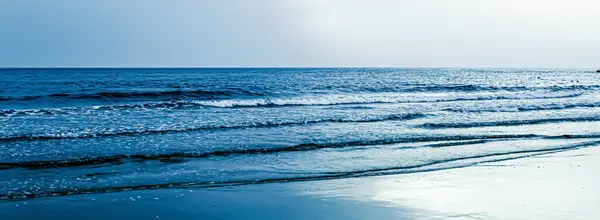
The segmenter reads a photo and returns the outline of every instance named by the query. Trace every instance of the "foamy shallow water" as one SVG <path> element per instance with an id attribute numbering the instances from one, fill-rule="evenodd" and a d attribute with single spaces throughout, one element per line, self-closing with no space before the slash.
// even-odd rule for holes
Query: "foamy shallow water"
<path id="1" fill-rule="evenodd" d="M 0 216 L 10 219 L 33 219 L 37 218 L 52 219 L 76 218 L 93 219 L 194 219 L 198 218 L 217 219 L 416 219 L 597 219 L 600 214 L 597 208 L 600 192 L 596 187 L 600 182 L 595 173 L 600 167 L 598 161 L 600 154 L 599 148 L 588 148 L 512 160 L 474 164 L 467 167 L 415 173 L 358 178 L 348 178 L 320 181 L 244 185 L 209 188 L 163 189 L 41 198 L 30 200 L 19 200 L 0 203 Z"/>

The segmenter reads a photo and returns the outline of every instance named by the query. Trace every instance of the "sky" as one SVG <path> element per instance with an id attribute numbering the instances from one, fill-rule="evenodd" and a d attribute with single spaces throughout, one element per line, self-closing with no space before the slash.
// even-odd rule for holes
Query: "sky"
<path id="1" fill-rule="evenodd" d="M 106 0 L 99 1 L 63 0 L 43 1 L 1 0 L 0 5 L 0 67 L 416 67 L 531 67 L 600 68 L 600 1 L 594 0 L 276 0 Z"/>

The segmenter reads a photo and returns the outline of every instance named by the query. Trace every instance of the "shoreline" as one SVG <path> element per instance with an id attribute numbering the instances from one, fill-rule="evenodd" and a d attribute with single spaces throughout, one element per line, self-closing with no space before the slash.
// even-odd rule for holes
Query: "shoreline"
<path id="1" fill-rule="evenodd" d="M 600 190 L 596 189 L 600 179 L 595 173 L 600 167 L 600 147 L 592 147 L 575 150 L 506 161 L 486 163 L 468 167 L 419 173 L 306 182 L 266 184 L 205 189 L 169 189 L 44 198 L 19 201 L 0 201 L 0 218 L 5 219 L 57 219 L 74 218 L 97 219 L 189 219 L 193 218 L 214 219 L 427 219 L 598 219 L 600 212 L 596 207 L 600 202 Z"/>

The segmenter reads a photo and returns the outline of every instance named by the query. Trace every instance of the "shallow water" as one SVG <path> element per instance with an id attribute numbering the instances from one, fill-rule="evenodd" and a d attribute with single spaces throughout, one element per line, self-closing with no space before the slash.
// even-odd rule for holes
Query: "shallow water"
<path id="1" fill-rule="evenodd" d="M 281 182 L 309 181 L 420 172 L 463 167 L 490 161 L 506 160 L 600 145 L 600 76 L 589 70 L 539 69 L 2 69 L 0 76 L 0 200 L 7 200 L 165 188 L 200 188 Z"/>

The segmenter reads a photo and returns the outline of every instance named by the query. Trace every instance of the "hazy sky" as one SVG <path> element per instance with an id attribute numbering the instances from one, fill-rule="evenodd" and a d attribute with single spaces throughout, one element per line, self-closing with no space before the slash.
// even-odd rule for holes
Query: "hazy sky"
<path id="1" fill-rule="evenodd" d="M 596 0 L 370 0 L 166 0 L 47 0 L 0 0 L 0 66 L 256 66 L 396 66 L 401 67 L 464 66 L 524 67 L 571 67 L 600 68 L 600 1 Z"/>

